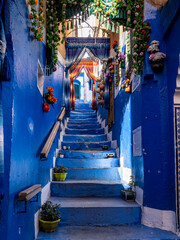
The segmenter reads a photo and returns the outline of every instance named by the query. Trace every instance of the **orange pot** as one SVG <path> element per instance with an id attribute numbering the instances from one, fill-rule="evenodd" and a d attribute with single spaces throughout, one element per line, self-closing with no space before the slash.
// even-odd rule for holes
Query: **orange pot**
<path id="1" fill-rule="evenodd" d="M 130 93 L 131 91 L 131 86 L 129 84 L 129 86 L 125 88 L 125 92 Z"/>

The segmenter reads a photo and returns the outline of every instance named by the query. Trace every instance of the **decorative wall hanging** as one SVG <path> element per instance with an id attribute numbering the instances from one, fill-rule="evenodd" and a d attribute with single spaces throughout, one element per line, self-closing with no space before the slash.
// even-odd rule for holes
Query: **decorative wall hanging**
<path id="1" fill-rule="evenodd" d="M 155 73 L 159 73 L 163 71 L 164 65 L 164 61 L 166 57 L 166 55 L 164 53 L 160 52 L 159 47 L 159 41 L 154 40 L 153 42 L 152 40 L 150 47 L 148 48 L 148 52 L 152 54 L 149 56 L 149 60 L 151 64 L 152 69 Z"/>
<path id="2" fill-rule="evenodd" d="M 29 0 L 28 3 L 31 7 L 30 14 L 29 13 L 29 18 L 31 21 L 31 27 L 30 29 L 33 34 L 33 38 L 39 41 L 42 41 L 44 39 L 43 36 L 44 21 L 43 4 L 43 0 L 37 1 L 39 0 Z"/>
<path id="3" fill-rule="evenodd" d="M 133 60 L 131 68 L 136 74 L 140 74 L 142 71 L 143 66 L 144 54 L 145 50 L 149 48 L 148 43 L 150 39 L 150 32 L 151 30 L 149 22 L 144 22 L 144 14 L 143 16 L 144 8 L 144 1 L 142 0 L 114 0 L 110 1 L 100 0 L 95 0 L 93 5 L 92 3 L 92 7 L 94 11 L 93 13 L 97 16 L 99 14 L 104 15 L 109 22 L 114 24 L 119 23 L 124 26 L 126 26 L 128 31 L 132 30 L 132 37 L 133 41 L 132 48 L 132 52 Z"/>
<path id="4" fill-rule="evenodd" d="M 43 99 L 43 111 L 45 112 L 49 112 L 50 110 L 50 106 L 48 105 L 51 105 L 54 109 L 54 105 L 57 101 L 57 99 L 55 97 L 53 92 L 54 92 L 53 88 L 51 87 L 46 87 L 46 88 L 48 92 L 44 94 Z"/>

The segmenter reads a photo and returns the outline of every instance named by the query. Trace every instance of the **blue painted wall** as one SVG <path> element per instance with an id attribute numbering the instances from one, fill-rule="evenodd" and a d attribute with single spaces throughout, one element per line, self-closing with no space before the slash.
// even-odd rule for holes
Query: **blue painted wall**
<path id="1" fill-rule="evenodd" d="M 52 157 L 57 146 L 57 138 L 56 138 L 49 155 L 47 161 L 40 161 L 40 153 L 44 144 L 53 125 L 56 120 L 63 105 L 63 85 L 64 71 L 63 67 L 58 67 L 58 69 L 51 77 L 45 77 L 44 90 L 48 86 L 54 87 L 54 93 L 58 101 L 53 110 L 52 106 L 50 113 L 43 113 L 42 108 L 43 99 L 37 87 L 38 58 L 43 68 L 45 67 L 45 45 L 34 40 L 30 37 L 28 25 L 27 26 L 28 13 L 25 1 L 21 0 L 16 2 L 8 0 L 5 5 L 6 24 L 5 28 L 8 41 L 8 51 L 11 52 L 10 60 L 13 74 L 10 82 L 3 82 L 2 87 L 2 99 L 4 123 L 5 159 L 5 169 L 3 190 L 1 189 L 5 196 L 0 206 L 2 213 L 2 219 L 0 227 L 0 234 L 3 239 L 23 239 L 30 240 L 34 239 L 34 214 L 38 209 L 40 205 L 40 199 L 38 203 L 28 203 L 27 209 L 27 213 L 17 213 L 17 211 L 22 211 L 24 207 L 23 203 L 17 201 L 18 193 L 24 189 L 36 184 L 42 184 L 42 188 L 47 184 L 50 178 L 50 169 L 52 166 Z"/>
<path id="2" fill-rule="evenodd" d="M 136 185 L 144 190 L 143 205 L 152 208 L 163 210 L 170 210 L 175 211 L 176 206 L 175 199 L 175 167 L 174 144 L 174 123 L 173 100 L 179 63 L 180 45 L 180 34 L 179 30 L 180 22 L 180 2 L 176 0 L 171 0 L 164 9 L 160 12 L 146 2 L 145 7 L 145 13 L 146 21 L 150 22 L 152 29 L 150 41 L 156 40 L 160 41 L 160 50 L 167 55 L 163 72 L 159 74 L 154 74 L 148 59 L 150 54 L 146 53 L 145 60 L 144 69 L 139 89 L 130 95 L 121 90 L 115 101 L 115 124 L 111 129 L 113 132 L 113 140 L 117 140 L 120 151 L 120 158 L 126 154 L 126 158 L 125 167 L 132 167 L 133 173 L 136 177 Z M 141 126 L 142 128 L 142 156 L 137 157 L 133 157 L 132 152 L 132 131 Z M 108 112 L 103 108 L 98 107 L 98 110 L 102 117 L 107 122 Z"/>

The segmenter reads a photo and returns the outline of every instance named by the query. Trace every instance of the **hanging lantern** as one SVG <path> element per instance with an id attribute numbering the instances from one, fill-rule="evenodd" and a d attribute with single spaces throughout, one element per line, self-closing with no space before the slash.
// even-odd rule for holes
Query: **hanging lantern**
<path id="1" fill-rule="evenodd" d="M 75 23 L 75 27 L 77 28 L 78 27 L 77 20 L 76 18 Z"/>
<path id="2" fill-rule="evenodd" d="M 67 22 L 67 30 L 69 30 L 69 22 Z"/>
<path id="3" fill-rule="evenodd" d="M 73 19 L 71 22 L 71 29 L 73 29 Z"/>
<path id="4" fill-rule="evenodd" d="M 112 27 L 112 32 L 115 33 L 115 27 L 113 22 Z"/>
<path id="5" fill-rule="evenodd" d="M 117 25 L 116 28 L 116 32 L 118 35 L 119 31 L 119 25 Z"/>
<path id="6" fill-rule="evenodd" d="M 108 30 L 111 30 L 111 25 L 109 21 Z"/>

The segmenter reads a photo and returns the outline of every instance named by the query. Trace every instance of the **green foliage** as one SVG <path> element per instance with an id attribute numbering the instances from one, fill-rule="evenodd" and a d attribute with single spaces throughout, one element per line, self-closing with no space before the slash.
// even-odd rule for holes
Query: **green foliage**
<path id="1" fill-rule="evenodd" d="M 56 166 L 53 170 L 54 170 L 54 173 L 67 173 L 67 168 L 62 165 L 59 165 L 61 166 L 57 168 Z"/>
<path id="2" fill-rule="evenodd" d="M 129 184 L 131 190 L 135 189 L 136 185 L 136 181 L 135 183 L 134 178 L 131 174 Z"/>
<path id="3" fill-rule="evenodd" d="M 45 221 L 55 221 L 59 219 L 60 219 L 60 206 L 61 208 L 60 204 L 54 204 L 50 201 L 48 201 L 42 205 L 40 209 L 40 218 Z"/>

